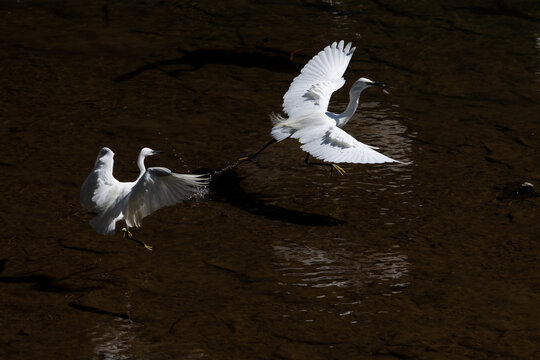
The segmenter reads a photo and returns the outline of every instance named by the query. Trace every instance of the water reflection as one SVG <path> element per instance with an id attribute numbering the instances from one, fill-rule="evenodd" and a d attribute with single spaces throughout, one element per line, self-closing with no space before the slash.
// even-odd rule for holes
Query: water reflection
<path id="1" fill-rule="evenodd" d="M 538 58 L 540 59 L 540 35 L 537 35 L 536 38 L 536 48 L 538 52 L 537 57 Z M 537 80 L 540 80 L 540 68 L 538 68 L 536 72 L 537 78 Z"/>
<path id="2" fill-rule="evenodd" d="M 398 245 L 386 251 L 379 251 L 372 249 L 364 249 L 359 251 L 358 247 L 344 239 L 335 239 L 329 247 L 317 246 L 312 242 L 298 243 L 287 239 L 273 243 L 274 254 L 277 260 L 274 264 L 283 277 L 279 285 L 283 286 L 287 293 L 295 292 L 294 288 L 306 288 L 315 289 L 312 300 L 320 305 L 320 312 L 334 313 L 340 316 L 347 316 L 358 310 L 364 296 L 368 293 L 373 296 L 373 291 L 377 291 L 379 295 L 389 296 L 400 293 L 409 285 L 404 279 L 409 272 L 409 264 L 407 256 L 400 252 Z M 300 313 L 308 311 L 304 309 L 291 310 Z"/>
<path id="3" fill-rule="evenodd" d="M 93 331 L 90 335 L 92 340 L 95 344 L 94 349 L 94 359 L 118 360 L 129 359 L 133 358 L 130 351 L 135 339 L 133 332 L 134 323 L 130 320 L 119 318 L 115 318 L 113 323 L 106 331 Z"/>
<path id="4" fill-rule="evenodd" d="M 307 286 L 315 288 L 338 287 L 350 287 L 361 288 L 364 284 L 375 281 L 385 281 L 396 280 L 408 274 L 408 267 L 407 256 L 396 251 L 378 252 L 372 249 L 368 249 L 361 253 L 355 254 L 343 246 L 347 243 L 338 243 L 335 249 L 325 250 L 306 244 L 298 244 L 284 240 L 275 242 L 273 246 L 275 256 L 280 260 L 275 264 L 284 277 L 292 280 L 282 282 L 282 285 Z"/>
<path id="5" fill-rule="evenodd" d="M 414 193 L 412 180 L 415 166 L 411 157 L 413 142 L 416 134 L 408 130 L 400 113 L 398 105 L 383 106 L 376 102 L 369 102 L 361 104 L 359 113 L 351 124 L 350 133 L 358 134 L 357 139 L 367 144 L 379 147 L 379 151 L 388 156 L 401 161 L 407 164 L 382 164 L 385 166 L 374 166 L 369 168 L 369 176 L 356 182 L 358 188 L 364 190 L 355 194 L 351 194 L 351 198 L 360 198 L 364 201 L 373 200 L 375 206 L 379 207 L 379 211 L 374 213 L 376 220 L 385 219 L 385 225 L 393 225 L 397 222 L 408 220 L 413 220 L 417 217 L 413 209 L 417 207 L 417 198 Z M 381 197 L 381 192 L 387 192 L 386 196 Z M 405 207 L 408 211 L 400 211 Z"/>
<path id="6" fill-rule="evenodd" d="M 145 334 L 146 328 L 144 325 L 125 319 L 119 318 L 115 318 L 104 328 L 101 326 L 94 328 L 89 334 L 93 347 L 94 360 L 98 360 L 151 359 L 207 359 L 208 355 L 206 351 L 200 348 L 198 344 L 190 342 L 182 342 L 177 338 L 166 340 L 154 340 L 152 334 Z"/>
<path id="7" fill-rule="evenodd" d="M 353 118 L 348 125 L 350 133 L 357 134 L 357 140 L 373 146 L 378 146 L 384 154 L 402 162 L 409 162 L 413 160 L 409 158 L 411 152 L 412 143 L 411 136 L 414 137 L 414 134 L 408 134 L 408 130 L 398 110 L 398 105 L 384 106 L 377 102 L 368 102 L 360 104 L 358 113 Z M 395 166 L 395 171 L 406 171 L 406 166 Z"/>

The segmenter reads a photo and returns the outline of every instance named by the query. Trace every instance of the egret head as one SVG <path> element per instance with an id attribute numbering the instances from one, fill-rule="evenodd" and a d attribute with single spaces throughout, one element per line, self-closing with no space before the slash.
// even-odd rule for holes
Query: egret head
<path id="1" fill-rule="evenodd" d="M 100 151 L 98 155 L 98 157 L 101 157 L 106 155 L 110 155 L 114 156 L 114 152 L 109 148 L 107 147 L 103 147 Z"/>
<path id="2" fill-rule="evenodd" d="M 155 150 L 154 150 L 150 148 L 146 147 L 141 150 L 140 155 L 141 156 L 145 157 L 154 155 L 163 153 L 163 151 Z"/>
<path id="3" fill-rule="evenodd" d="M 380 87 L 385 92 L 387 92 L 387 90 L 390 86 L 391 85 L 381 82 L 375 82 L 366 78 L 359 78 L 353 85 L 351 89 L 357 91 L 361 92 L 365 89 L 369 87 Z"/>
<path id="4" fill-rule="evenodd" d="M 107 147 L 103 147 L 98 154 L 97 158 L 96 159 L 95 164 L 97 164 L 100 159 L 113 158 L 114 156 L 114 152 L 110 149 Z"/>

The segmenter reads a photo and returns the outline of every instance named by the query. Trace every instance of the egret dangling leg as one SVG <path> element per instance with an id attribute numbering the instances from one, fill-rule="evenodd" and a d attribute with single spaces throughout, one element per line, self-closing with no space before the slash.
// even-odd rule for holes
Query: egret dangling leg
<path id="1" fill-rule="evenodd" d="M 276 141 L 273 137 L 270 141 L 259 150 L 255 153 L 251 155 L 241 157 L 238 159 L 239 161 L 250 160 L 254 158 L 260 153 L 264 150 L 269 146 L 276 142 Z"/>
<path id="2" fill-rule="evenodd" d="M 305 159 L 305 163 L 308 165 L 314 165 L 327 166 L 331 167 L 331 171 L 334 169 L 336 169 L 341 176 L 345 175 L 346 171 L 336 164 L 322 163 L 314 162 L 310 162 L 309 159 L 309 155 L 308 153 Z"/>
<path id="3" fill-rule="evenodd" d="M 153 247 L 140 240 L 134 238 L 132 234 L 129 230 L 128 228 L 122 228 L 123 236 L 124 239 L 128 239 L 134 241 L 139 244 L 143 246 L 148 250 L 152 251 L 153 249 Z"/>

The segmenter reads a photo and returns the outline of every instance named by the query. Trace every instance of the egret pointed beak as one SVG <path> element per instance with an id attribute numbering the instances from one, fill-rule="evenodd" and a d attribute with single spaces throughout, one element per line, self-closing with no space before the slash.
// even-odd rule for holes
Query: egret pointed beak
<path id="1" fill-rule="evenodd" d="M 390 88 L 391 86 L 391 85 L 386 83 L 380 82 L 374 82 L 369 85 L 373 86 L 380 87 L 383 89 Z"/>
<path id="2" fill-rule="evenodd" d="M 386 83 L 380 82 L 374 82 L 369 85 L 373 86 L 380 87 L 385 94 L 389 94 L 388 88 L 389 90 L 391 87 L 391 85 Z"/>
<path id="3" fill-rule="evenodd" d="M 165 153 L 163 152 L 165 151 L 158 150 L 152 150 L 152 155 L 159 154 Z"/>

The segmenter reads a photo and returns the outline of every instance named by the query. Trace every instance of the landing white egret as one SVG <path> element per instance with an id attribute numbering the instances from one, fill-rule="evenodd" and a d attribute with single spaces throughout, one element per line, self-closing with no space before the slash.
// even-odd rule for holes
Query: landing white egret
<path id="1" fill-rule="evenodd" d="M 93 169 L 84 182 L 80 194 L 80 200 L 83 207 L 87 210 L 98 214 L 90 222 L 93 229 L 97 232 L 104 235 L 114 235 L 116 222 L 124 220 L 127 227 L 122 229 L 123 236 L 140 243 L 148 249 L 152 250 L 151 246 L 133 238 L 129 228 L 141 226 L 142 219 L 160 208 L 178 203 L 188 199 L 198 188 L 208 184 L 208 175 L 177 174 L 164 167 L 153 167 L 146 169 L 144 163 L 145 158 L 162 152 L 145 147 L 140 152 L 137 162 L 140 172 L 138 178 L 132 182 L 120 182 L 113 176 L 114 152 L 106 146 L 100 150 Z"/>
<path id="2" fill-rule="evenodd" d="M 381 82 L 375 82 L 365 78 L 358 79 L 352 86 L 349 92 L 350 99 L 347 107 L 344 112 L 337 114 L 328 111 L 328 106 L 332 93 L 342 87 L 345 82 L 343 75 L 355 50 L 349 42 L 345 47 L 343 39 L 326 47 L 310 60 L 303 68 L 300 74 L 293 81 L 283 98 L 283 111 L 289 116 L 285 118 L 277 114 L 271 114 L 271 119 L 274 126 L 271 131 L 272 140 L 254 154 L 238 159 L 243 160 L 252 159 L 274 142 L 278 142 L 290 137 L 297 139 L 302 144 L 301 149 L 308 153 L 305 160 L 306 164 L 333 166 L 341 175 L 346 172 L 335 163 L 372 163 L 399 162 L 373 150 L 377 148 L 360 142 L 346 132 L 341 129 L 353 116 L 358 106 L 361 93 L 369 87 L 381 87 L 385 93 L 389 85 Z M 309 155 L 330 163 L 317 163 L 309 162 Z"/>

